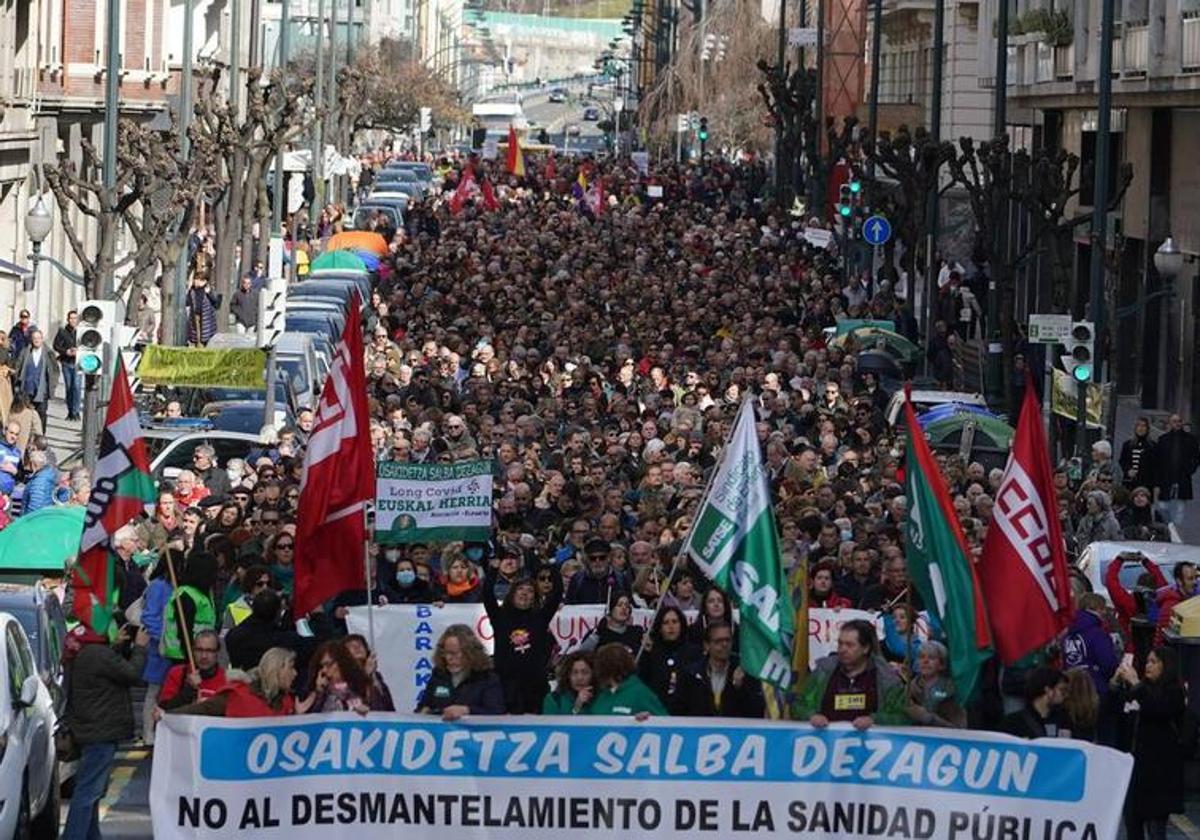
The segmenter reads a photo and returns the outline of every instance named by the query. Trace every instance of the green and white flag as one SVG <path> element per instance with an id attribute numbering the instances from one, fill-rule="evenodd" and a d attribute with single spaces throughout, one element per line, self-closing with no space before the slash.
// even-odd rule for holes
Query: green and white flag
<path id="1" fill-rule="evenodd" d="M 702 501 L 684 549 L 701 570 L 721 589 L 729 594 L 739 613 L 741 664 L 746 672 L 785 691 L 794 679 L 791 662 L 794 625 L 767 478 L 756 433 L 754 411 L 750 398 L 743 402 L 734 429 L 708 493 Z"/>

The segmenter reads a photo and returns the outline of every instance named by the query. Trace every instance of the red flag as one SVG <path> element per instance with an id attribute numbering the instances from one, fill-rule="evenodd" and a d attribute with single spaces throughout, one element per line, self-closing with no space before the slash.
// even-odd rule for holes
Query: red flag
<path id="1" fill-rule="evenodd" d="M 484 178 L 481 183 L 481 192 L 485 208 L 490 211 L 495 211 L 499 209 L 500 205 L 498 201 L 490 179 Z"/>
<path id="2" fill-rule="evenodd" d="M 475 184 L 475 179 L 473 170 L 470 166 L 466 166 L 460 176 L 459 181 L 457 186 L 449 201 L 449 206 L 452 214 L 457 214 L 461 209 Z"/>
<path id="3" fill-rule="evenodd" d="M 364 502 L 375 497 L 375 477 L 369 430 L 364 354 L 359 299 L 354 295 L 342 338 L 335 348 L 334 361 L 321 394 L 315 423 L 307 445 L 298 511 L 295 552 L 294 615 L 303 616 L 329 598 L 345 590 L 365 588 L 364 556 L 366 537 Z"/>
<path id="4" fill-rule="evenodd" d="M 524 155 L 520 145 L 520 142 L 514 126 L 510 124 L 508 134 L 507 157 L 506 161 L 507 167 L 507 171 L 511 174 L 522 178 L 526 173 Z"/>
<path id="5" fill-rule="evenodd" d="M 987 532 L 979 569 L 997 652 L 1005 663 L 1012 663 L 1051 640 L 1071 622 L 1072 602 L 1064 544 L 1060 526 L 1048 450 L 1036 391 L 1029 377 L 1017 425 L 1012 452 L 995 501 L 992 521 Z"/>
<path id="6" fill-rule="evenodd" d="M 106 635 L 119 594 L 115 585 L 114 561 L 110 548 L 113 536 L 119 529 L 144 513 L 146 505 L 154 502 L 157 492 L 150 474 L 149 462 L 138 417 L 122 361 L 118 357 L 93 482 L 93 489 L 85 514 L 78 562 L 71 570 L 70 581 L 74 616 L 96 634 Z"/>

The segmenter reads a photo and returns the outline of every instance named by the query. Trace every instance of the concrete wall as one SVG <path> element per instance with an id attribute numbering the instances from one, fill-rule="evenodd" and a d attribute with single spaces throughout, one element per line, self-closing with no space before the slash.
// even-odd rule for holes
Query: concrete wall
<path id="1" fill-rule="evenodd" d="M 1200 136 L 1200 112 L 1178 109 L 1172 113 L 1172 152 L 1170 164 L 1171 180 L 1169 212 L 1172 235 L 1182 251 L 1193 254 L 1200 253 L 1200 170 L 1196 158 L 1196 138 Z"/>

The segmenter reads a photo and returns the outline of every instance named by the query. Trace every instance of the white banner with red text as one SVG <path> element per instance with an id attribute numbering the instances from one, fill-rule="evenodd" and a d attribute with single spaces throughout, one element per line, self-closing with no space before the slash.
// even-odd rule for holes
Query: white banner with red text
<path id="1" fill-rule="evenodd" d="M 566 717 L 470 718 L 450 725 L 432 718 L 387 714 L 335 714 L 286 718 L 234 719 L 168 715 L 157 728 L 150 794 L 155 839 L 252 837 L 300 839 L 339 836 L 417 840 L 590 840 L 628 831 L 657 838 L 723 838 L 753 832 L 754 836 L 937 838 L 952 840 L 992 837 L 1116 840 L 1132 758 L 1114 750 L 1065 739 L 1028 741 L 990 733 L 919 728 L 855 730 L 843 724 L 821 730 L 791 722 L 690 719 L 570 718 Z"/>
<path id="2" fill-rule="evenodd" d="M 392 693 L 397 709 L 401 711 L 415 710 L 421 693 L 433 670 L 433 652 L 440 635 L 452 624 L 466 624 L 474 628 L 488 652 L 492 652 L 494 634 L 482 604 L 448 604 L 441 607 L 430 605 L 391 605 L 373 608 L 376 638 L 375 650 L 380 670 Z M 809 663 L 835 652 L 839 628 L 851 619 L 866 619 L 875 622 L 882 638 L 883 632 L 882 617 L 879 613 L 849 609 L 812 609 L 809 618 Z M 604 605 L 569 605 L 560 608 L 549 627 L 561 653 L 576 647 L 604 616 Z M 367 636 L 370 631 L 366 606 L 350 608 L 346 621 L 349 631 Z M 644 628 L 649 628 L 654 618 L 654 610 L 635 609 L 631 621 Z M 925 625 L 919 618 L 915 631 L 917 638 L 925 638 Z M 688 619 L 694 621 L 695 613 L 689 610 Z"/>

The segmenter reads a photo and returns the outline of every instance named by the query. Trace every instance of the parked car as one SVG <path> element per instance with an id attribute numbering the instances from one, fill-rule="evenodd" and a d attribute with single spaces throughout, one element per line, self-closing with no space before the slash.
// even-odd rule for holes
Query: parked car
<path id="1" fill-rule="evenodd" d="M 57 838 L 60 815 L 58 771 L 53 735 L 56 719 L 49 690 L 39 677 L 33 650 L 19 620 L 10 613 L 0 611 L 0 633 L 4 639 L 4 649 L 0 656 L 0 690 L 8 695 L 0 703 L 0 788 L 0 836 L 19 838 Z"/>
<path id="2" fill-rule="evenodd" d="M 957 403 L 964 406 L 974 406 L 987 410 L 986 400 L 982 395 L 974 393 L 933 390 L 921 390 L 913 389 L 912 400 L 915 412 L 919 415 L 935 406 L 950 403 Z M 898 390 L 892 395 L 885 412 L 885 419 L 890 426 L 902 426 L 903 406 L 906 398 L 903 390 Z"/>
<path id="3" fill-rule="evenodd" d="M 402 228 L 404 223 L 402 208 L 392 205 L 386 205 L 368 201 L 358 205 L 355 211 L 350 227 L 356 230 L 361 230 L 367 228 L 367 223 L 373 213 L 378 213 L 386 217 L 390 226 L 397 229 Z"/>
<path id="4" fill-rule="evenodd" d="M 1147 557 L 1157 565 L 1168 580 L 1172 580 L 1173 570 L 1177 564 L 1185 561 L 1200 565 L 1200 546 L 1168 542 L 1138 541 L 1099 541 L 1088 544 L 1080 553 L 1075 567 L 1093 591 L 1108 597 L 1103 581 L 1109 566 L 1123 553 L 1135 552 Z M 1132 591 L 1143 570 L 1140 565 L 1130 564 L 1122 567 L 1119 578 L 1123 587 Z"/>
<path id="5" fill-rule="evenodd" d="M 567 125 L 565 129 L 565 133 L 569 136 L 578 136 L 581 134 L 581 130 L 580 125 L 573 123 Z"/>
<path id="6" fill-rule="evenodd" d="M 157 482 L 173 481 L 181 470 L 191 468 L 196 447 L 205 444 L 212 446 L 216 454 L 218 468 L 223 468 L 231 458 L 246 458 L 252 451 L 262 448 L 257 430 L 252 433 L 209 429 L 180 435 L 168 440 L 158 438 L 159 446 L 150 446 L 152 438 L 146 437 L 147 445 L 153 450 L 147 453 L 151 460 L 151 474 Z M 259 420 L 260 427 L 262 414 L 260 409 Z"/>
<path id="7" fill-rule="evenodd" d="M 263 429 L 266 406 L 265 402 L 260 400 L 229 400 L 212 402 L 204 406 L 201 412 L 202 416 L 211 422 L 214 430 L 255 435 Z M 277 402 L 274 409 L 274 427 L 276 431 L 295 426 L 295 416 L 288 406 Z"/>
<path id="8" fill-rule="evenodd" d="M 584 110 L 582 117 L 583 120 L 592 122 L 599 121 L 600 117 L 599 109 L 594 107 L 589 107 Z"/>

